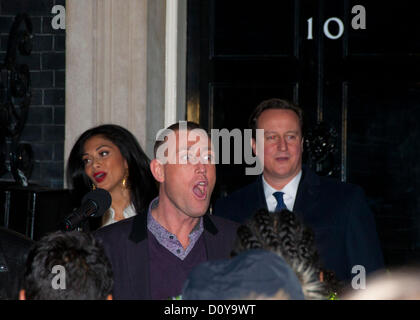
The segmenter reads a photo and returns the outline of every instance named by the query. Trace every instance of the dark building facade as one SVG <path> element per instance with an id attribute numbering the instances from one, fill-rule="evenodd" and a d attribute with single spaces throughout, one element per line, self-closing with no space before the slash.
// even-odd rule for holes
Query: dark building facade
<path id="1" fill-rule="evenodd" d="M 0 0 L 0 61 L 3 63 L 7 50 L 10 29 L 16 16 L 23 13 L 27 13 L 31 20 L 33 29 L 32 52 L 28 57 L 17 54 L 17 63 L 28 65 L 30 72 L 32 92 L 32 97 L 27 120 L 19 142 L 31 144 L 33 150 L 34 166 L 29 182 L 52 188 L 63 188 L 64 156 L 65 108 L 65 29 L 53 29 L 51 22 L 53 18 L 52 8 L 56 5 L 65 5 L 65 0 L 39 0 L 35 1 L 19 0 Z M 4 180 L 13 180 L 11 173 L 7 173 L 0 178 Z M 25 30 L 25 26 L 23 22 L 20 29 Z"/>

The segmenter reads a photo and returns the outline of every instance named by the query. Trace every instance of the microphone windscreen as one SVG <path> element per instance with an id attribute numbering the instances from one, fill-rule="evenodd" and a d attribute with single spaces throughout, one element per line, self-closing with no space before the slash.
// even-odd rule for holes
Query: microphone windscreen
<path id="1" fill-rule="evenodd" d="M 84 196 L 82 200 L 82 205 L 86 203 L 88 200 L 94 201 L 98 208 L 96 212 L 91 216 L 96 217 L 98 217 L 103 215 L 109 208 L 111 204 L 112 200 L 111 196 L 107 190 L 99 188 L 94 189 L 96 190 L 91 191 Z"/>

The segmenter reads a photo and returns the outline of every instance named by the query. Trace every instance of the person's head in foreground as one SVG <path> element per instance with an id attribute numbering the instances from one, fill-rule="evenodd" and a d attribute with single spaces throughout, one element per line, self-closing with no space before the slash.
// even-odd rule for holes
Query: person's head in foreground
<path id="1" fill-rule="evenodd" d="M 22 289 L 19 296 L 20 300 L 103 300 L 112 298 L 111 294 L 113 286 L 113 275 L 110 263 L 102 247 L 92 235 L 78 231 L 66 232 L 59 231 L 47 235 L 34 244 L 28 255 Z"/>
<path id="2" fill-rule="evenodd" d="M 203 263 L 194 268 L 185 282 L 182 294 L 182 299 L 187 300 L 221 300 L 238 299 L 255 300 L 259 299 L 264 300 L 303 300 L 304 296 L 300 282 L 296 275 L 287 262 L 277 254 L 267 251 L 259 249 L 245 251 L 233 258 L 224 260 L 219 260 Z"/>
<path id="3" fill-rule="evenodd" d="M 346 300 L 420 300 L 420 268 L 416 267 L 400 267 L 389 271 L 379 271 L 368 276 L 367 279 L 358 279 L 354 286 L 358 288 L 357 290 L 350 285 L 344 292 L 341 299 Z"/>
<path id="4" fill-rule="evenodd" d="M 263 249 L 271 251 L 282 257 L 291 267 L 296 274 L 301 284 L 306 299 L 327 299 L 331 294 L 335 295 L 339 290 L 340 285 L 332 272 L 323 269 L 319 260 L 319 256 L 318 251 L 315 245 L 313 231 L 302 223 L 295 213 L 288 210 L 284 210 L 277 212 L 268 212 L 267 209 L 260 209 L 254 214 L 252 218 L 243 225 L 238 228 L 237 235 L 237 240 L 232 255 L 234 256 L 250 249 Z"/>

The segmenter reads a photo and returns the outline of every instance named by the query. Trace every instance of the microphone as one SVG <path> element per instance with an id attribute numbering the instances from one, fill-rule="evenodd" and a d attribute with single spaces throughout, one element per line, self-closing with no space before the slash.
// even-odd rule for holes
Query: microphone
<path id="1" fill-rule="evenodd" d="M 100 188 L 96 188 L 96 189 L 88 193 L 83 197 L 81 206 L 65 218 L 62 223 L 61 228 L 64 231 L 70 231 L 76 228 L 79 223 L 86 219 L 90 217 L 98 217 L 102 216 L 105 212 L 111 206 L 112 199 L 108 191 Z"/>

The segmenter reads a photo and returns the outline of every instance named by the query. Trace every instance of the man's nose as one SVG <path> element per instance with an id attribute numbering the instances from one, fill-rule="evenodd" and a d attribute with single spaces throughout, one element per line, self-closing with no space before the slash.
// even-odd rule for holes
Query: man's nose
<path id="1" fill-rule="evenodd" d="M 195 165 L 195 169 L 196 173 L 198 173 L 205 174 L 207 170 L 206 166 L 207 165 L 201 162 L 203 161 L 197 161 L 199 162 Z"/>
<path id="2" fill-rule="evenodd" d="M 278 139 L 278 143 L 277 144 L 278 150 L 283 151 L 287 151 L 287 143 L 286 138 L 283 137 Z"/>

